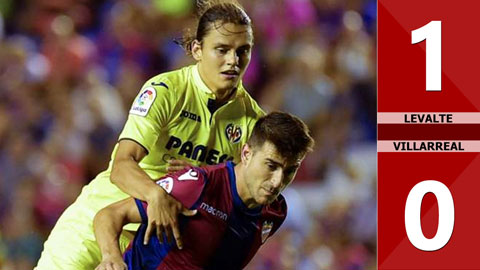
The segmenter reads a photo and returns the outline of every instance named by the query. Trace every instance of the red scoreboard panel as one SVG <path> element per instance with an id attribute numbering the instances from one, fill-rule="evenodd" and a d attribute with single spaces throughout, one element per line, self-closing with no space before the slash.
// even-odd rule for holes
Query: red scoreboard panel
<path id="1" fill-rule="evenodd" d="M 480 213 L 480 128 L 480 0 L 443 1 L 439 0 L 378 0 L 378 236 L 378 269 L 480 269 Z"/>

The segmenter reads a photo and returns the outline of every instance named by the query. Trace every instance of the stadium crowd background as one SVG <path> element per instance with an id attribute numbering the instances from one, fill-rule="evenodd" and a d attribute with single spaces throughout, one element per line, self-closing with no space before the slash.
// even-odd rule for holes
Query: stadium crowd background
<path id="1" fill-rule="evenodd" d="M 0 5 L 0 270 L 32 269 L 39 257 L 43 243 L 60 214 L 79 194 L 81 187 L 107 166 L 111 151 L 124 122 L 131 103 L 145 80 L 154 75 L 193 62 L 172 39 L 181 37 L 184 27 L 194 26 L 194 0 L 1 0 Z M 250 65 L 244 79 L 245 86 L 266 111 L 278 109 L 296 114 L 308 123 L 316 140 L 316 149 L 304 163 L 294 183 L 285 193 L 289 206 L 289 216 L 281 231 L 266 243 L 247 268 L 253 270 L 376 269 L 376 0 L 243 0 L 243 4 L 254 23 L 255 44 Z"/>

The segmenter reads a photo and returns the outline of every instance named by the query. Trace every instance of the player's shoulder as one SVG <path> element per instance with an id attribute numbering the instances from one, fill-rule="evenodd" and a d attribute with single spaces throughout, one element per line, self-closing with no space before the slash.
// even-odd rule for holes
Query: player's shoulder
<path id="1" fill-rule="evenodd" d="M 201 180 L 205 180 L 207 179 L 207 175 L 205 169 L 199 167 L 191 166 L 187 166 L 187 167 L 179 171 L 178 171 L 171 175 L 172 176 L 177 180 L 181 181 L 190 180 L 196 180 L 194 181 Z"/>
<path id="2" fill-rule="evenodd" d="M 209 179 L 216 181 L 220 179 L 228 179 L 229 172 L 228 167 L 228 162 L 218 164 L 205 166 L 200 168 L 205 172 L 205 176 Z"/>
<path id="3" fill-rule="evenodd" d="M 162 178 L 155 182 L 164 189 L 168 193 L 181 203 L 188 208 L 192 207 L 201 195 L 206 185 L 206 178 L 204 173 L 202 169 L 197 167 L 187 167 L 179 171 L 165 175 L 163 178 Z"/>
<path id="4" fill-rule="evenodd" d="M 169 193 L 173 191 L 177 190 L 177 194 L 179 189 L 187 193 L 198 188 L 195 186 L 202 186 L 206 183 L 207 177 L 205 171 L 201 168 L 192 166 L 188 166 L 183 169 L 172 173 L 169 173 L 156 181 L 157 184 L 165 189 Z"/>
<path id="5" fill-rule="evenodd" d="M 194 66 L 187 66 L 182 68 L 162 73 L 152 77 L 152 78 L 148 79 L 144 87 L 149 87 L 147 86 L 153 87 L 157 90 L 161 90 L 159 89 L 162 88 L 171 92 L 175 92 L 177 93 L 183 91 L 187 88 L 188 82 L 191 75 L 191 70 Z"/>
<path id="6" fill-rule="evenodd" d="M 228 175 L 227 163 L 221 163 L 219 164 L 211 165 L 199 167 L 195 166 L 188 166 L 178 171 L 166 175 L 162 178 L 172 178 L 176 180 L 185 181 L 186 179 L 193 180 L 197 180 L 199 179 L 207 181 L 207 180 L 222 177 L 227 177 Z"/>
<path id="7" fill-rule="evenodd" d="M 228 185 L 229 174 L 226 163 L 221 163 L 221 164 L 198 167 L 191 166 L 177 172 L 171 175 L 173 182 L 184 191 L 195 193 L 200 186 L 204 188 L 206 187 L 210 190 L 216 191 L 223 190 L 226 184 Z M 195 188 L 192 186 L 198 186 Z"/>
<path id="8" fill-rule="evenodd" d="M 265 115 L 265 113 L 262 108 L 261 108 L 257 102 L 248 92 L 243 86 L 242 83 L 237 91 L 240 91 L 239 95 L 238 95 L 244 104 L 246 109 L 246 116 L 249 116 L 255 119 L 257 119 Z"/>

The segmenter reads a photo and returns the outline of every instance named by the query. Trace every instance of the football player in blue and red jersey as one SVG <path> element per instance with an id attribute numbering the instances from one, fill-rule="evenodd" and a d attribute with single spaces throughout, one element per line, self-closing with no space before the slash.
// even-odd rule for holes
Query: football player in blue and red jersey
<path id="1" fill-rule="evenodd" d="M 150 239 L 147 229 L 149 222 L 147 212 L 148 204 L 137 199 L 129 198 L 111 205 L 99 211 L 94 220 L 95 234 L 102 253 L 102 261 L 97 270 L 118 269 L 141 270 L 157 269 L 162 270 L 241 269 L 247 265 L 259 248 L 282 225 L 287 213 L 287 206 L 284 197 L 280 194 L 293 180 L 297 170 L 305 156 L 312 149 L 313 141 L 305 124 L 296 117 L 287 113 L 275 112 L 259 119 L 255 125 L 251 136 L 241 151 L 241 162 L 236 165 L 230 161 L 217 165 L 202 167 L 191 167 L 159 179 L 156 183 L 187 208 L 198 211 L 195 216 L 179 218 L 181 232 L 185 240 L 181 249 L 164 233 L 160 240 L 155 232 Z M 122 257 L 118 242 L 118 237 L 124 225 L 131 222 L 142 222 L 134 238 Z"/>

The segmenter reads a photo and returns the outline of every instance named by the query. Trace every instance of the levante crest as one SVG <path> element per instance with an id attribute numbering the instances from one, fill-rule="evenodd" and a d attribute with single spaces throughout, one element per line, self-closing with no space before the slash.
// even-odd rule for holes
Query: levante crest
<path id="1" fill-rule="evenodd" d="M 270 234 L 271 231 L 273 226 L 273 222 L 269 221 L 264 221 L 262 228 L 261 235 L 262 243 L 264 243 Z"/>

